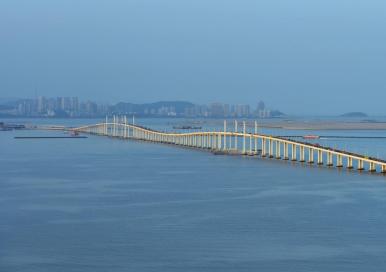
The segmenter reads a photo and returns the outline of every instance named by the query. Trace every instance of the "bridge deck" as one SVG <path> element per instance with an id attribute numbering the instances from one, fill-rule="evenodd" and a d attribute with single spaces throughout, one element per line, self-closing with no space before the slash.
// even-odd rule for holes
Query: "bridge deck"
<path id="1" fill-rule="evenodd" d="M 163 143 L 174 143 L 198 148 L 202 148 L 202 142 L 205 142 L 208 148 L 214 150 L 232 150 L 225 145 L 228 138 L 231 146 L 233 138 L 237 146 L 237 139 L 243 139 L 243 149 L 241 154 L 247 154 L 246 145 L 249 145 L 249 154 L 252 150 L 257 151 L 257 140 L 261 141 L 263 155 L 282 157 L 281 146 L 284 145 L 284 155 L 287 160 L 289 156 L 289 146 L 295 147 L 295 154 L 292 153 L 293 160 L 300 154 L 301 161 L 305 161 L 305 150 L 308 150 L 308 156 L 311 162 L 313 162 L 313 152 L 318 153 L 318 161 L 320 165 L 323 158 L 323 154 L 327 155 L 328 165 L 333 165 L 332 156 L 336 156 L 337 166 L 339 167 L 343 166 L 342 158 L 347 159 L 347 168 L 353 168 L 352 161 L 354 160 L 358 162 L 358 170 L 364 170 L 363 163 L 369 163 L 369 171 L 376 171 L 376 166 L 381 167 L 381 172 L 386 173 L 386 161 L 382 159 L 370 157 L 360 154 L 309 143 L 294 140 L 287 138 L 269 135 L 254 133 L 247 133 L 244 126 L 244 132 L 226 131 L 202 131 L 178 133 L 174 132 L 163 132 L 140 126 L 123 123 L 108 122 L 68 129 L 77 131 L 112 136 L 130 138 L 135 138 Z M 274 155 L 273 148 L 276 144 L 275 153 Z M 254 143 L 255 145 L 254 149 L 251 148 Z M 250 144 L 246 143 L 248 138 Z M 268 144 L 268 152 L 266 152 Z"/>

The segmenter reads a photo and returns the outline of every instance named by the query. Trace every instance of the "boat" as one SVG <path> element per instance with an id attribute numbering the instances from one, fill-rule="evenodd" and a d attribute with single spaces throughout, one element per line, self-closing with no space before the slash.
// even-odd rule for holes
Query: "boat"
<path id="1" fill-rule="evenodd" d="M 304 134 L 303 139 L 320 139 L 320 136 L 316 135 L 305 135 Z"/>
<path id="2" fill-rule="evenodd" d="M 173 129 L 184 129 L 182 130 L 191 129 L 202 129 L 202 127 L 200 126 L 173 126 Z"/>

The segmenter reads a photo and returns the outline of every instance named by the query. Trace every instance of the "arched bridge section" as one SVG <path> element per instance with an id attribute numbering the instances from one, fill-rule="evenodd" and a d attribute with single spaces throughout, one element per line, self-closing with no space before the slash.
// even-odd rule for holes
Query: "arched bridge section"
<path id="1" fill-rule="evenodd" d="M 234 131 L 226 131 L 226 122 L 224 125 L 224 131 L 200 131 L 184 133 L 166 132 L 159 131 L 133 124 L 128 124 L 126 117 L 123 122 L 114 117 L 113 122 L 109 122 L 106 118 L 106 122 L 70 129 L 73 131 L 104 136 L 138 140 L 183 146 L 199 149 L 203 149 L 211 151 L 217 154 L 225 154 L 255 156 L 295 161 L 312 164 L 324 165 L 330 167 L 354 169 L 361 171 L 377 172 L 386 173 L 386 161 L 359 154 L 317 145 L 269 135 L 259 134 L 256 128 L 254 133 L 247 132 L 245 122 L 243 122 L 242 132 L 237 132 L 237 122 Z"/>

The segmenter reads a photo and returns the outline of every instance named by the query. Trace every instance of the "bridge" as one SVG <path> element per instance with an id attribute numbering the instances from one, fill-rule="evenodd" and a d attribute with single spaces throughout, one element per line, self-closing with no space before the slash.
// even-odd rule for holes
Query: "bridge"
<path id="1" fill-rule="evenodd" d="M 324 165 L 328 167 L 355 169 L 362 171 L 377 172 L 386 173 L 386 161 L 376 158 L 310 143 L 302 142 L 287 138 L 269 135 L 259 134 L 257 130 L 257 124 L 255 121 L 255 127 L 253 132 L 247 131 L 245 121 L 243 122 L 241 131 L 238 130 L 238 122 L 235 120 L 234 127 L 231 131 L 227 131 L 227 124 L 224 120 L 224 131 L 198 131 L 183 133 L 157 131 L 149 128 L 134 124 L 129 124 L 126 117 L 120 117 L 114 116 L 111 121 L 106 117 L 106 122 L 69 129 L 70 131 L 127 139 L 132 139 L 187 147 L 211 151 L 215 154 L 222 154 L 252 156 L 257 156 L 311 164 Z"/>

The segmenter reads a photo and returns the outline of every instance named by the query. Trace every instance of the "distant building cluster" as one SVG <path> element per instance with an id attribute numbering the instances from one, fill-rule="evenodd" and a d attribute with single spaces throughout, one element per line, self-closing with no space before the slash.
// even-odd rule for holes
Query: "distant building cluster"
<path id="1" fill-rule="evenodd" d="M 188 108 L 186 112 L 186 116 L 193 117 L 206 117 L 221 118 L 246 118 L 250 117 L 267 118 L 275 117 L 282 114 L 277 111 L 272 112 L 271 110 L 266 108 L 264 102 L 260 101 L 255 109 L 251 108 L 249 104 L 235 104 L 237 105 L 218 103 L 213 103 L 209 105 L 195 105 L 194 107 Z"/>
<path id="2" fill-rule="evenodd" d="M 224 117 L 226 118 L 231 117 L 249 117 L 251 114 L 251 110 L 249 105 L 234 105 L 219 103 L 213 103 L 209 105 L 195 105 L 191 108 L 187 108 L 186 112 L 186 116 L 191 117 L 211 117 L 215 118 Z"/>
<path id="3" fill-rule="evenodd" d="M 107 113 L 108 108 L 107 106 L 99 105 L 97 103 L 90 101 L 83 102 L 79 102 L 78 97 L 64 97 L 48 98 L 41 96 L 36 99 L 21 99 L 14 103 L 14 107 L 2 111 L 3 113 L 7 113 L 9 115 L 29 117 L 93 117 L 99 115 L 103 113 Z"/>
<path id="4" fill-rule="evenodd" d="M 258 102 L 256 109 L 247 104 L 234 104 L 212 103 L 208 105 L 197 105 L 189 102 L 171 101 L 142 104 L 137 104 L 121 102 L 114 105 L 106 105 L 100 104 L 90 101 L 81 101 L 76 97 L 63 97 L 49 98 L 41 96 L 35 99 L 21 99 L 4 104 L 0 104 L 0 116 L 17 117 L 67 117 L 71 118 L 88 117 L 101 117 L 107 115 L 117 114 L 132 115 L 148 117 L 186 117 L 193 118 L 197 117 L 204 118 L 246 118 L 250 117 L 265 118 L 276 117 L 284 114 L 280 112 L 267 109 L 263 101 Z"/>

